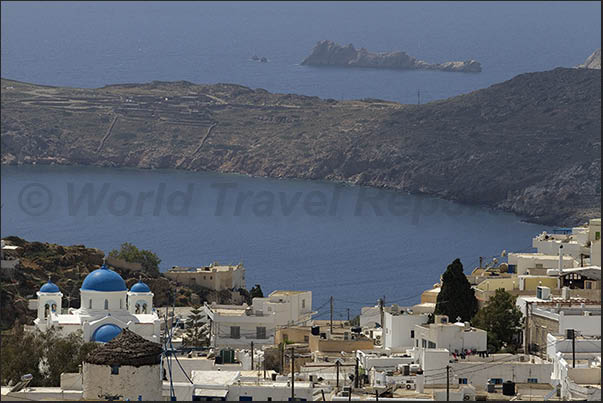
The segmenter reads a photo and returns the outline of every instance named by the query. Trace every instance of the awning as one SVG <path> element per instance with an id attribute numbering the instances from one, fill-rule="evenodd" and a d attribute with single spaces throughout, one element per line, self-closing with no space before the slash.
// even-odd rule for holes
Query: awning
<path id="1" fill-rule="evenodd" d="M 207 389 L 195 388 L 193 396 L 196 397 L 205 397 L 209 398 L 210 397 L 215 397 L 224 398 L 228 395 L 228 390 L 214 389 Z"/>

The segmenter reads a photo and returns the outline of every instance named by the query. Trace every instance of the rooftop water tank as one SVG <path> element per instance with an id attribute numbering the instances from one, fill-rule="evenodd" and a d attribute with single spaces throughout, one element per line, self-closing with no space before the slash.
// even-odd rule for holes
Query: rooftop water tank
<path id="1" fill-rule="evenodd" d="M 502 388 L 502 394 L 506 396 L 514 396 L 516 392 L 515 391 L 515 383 L 509 380 L 509 381 L 504 382 Z"/>

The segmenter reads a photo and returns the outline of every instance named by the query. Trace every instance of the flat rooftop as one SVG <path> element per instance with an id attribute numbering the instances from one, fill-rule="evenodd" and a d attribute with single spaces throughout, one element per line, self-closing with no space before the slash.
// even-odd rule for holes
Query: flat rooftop
<path id="1" fill-rule="evenodd" d="M 211 266 L 192 267 L 176 266 L 171 267 L 173 268 L 168 269 L 168 273 L 188 273 L 192 274 L 197 273 L 222 272 L 226 272 L 244 267 L 241 265 L 209 265 Z"/>
<path id="2" fill-rule="evenodd" d="M 269 297 L 270 296 L 285 296 L 296 295 L 309 292 L 309 291 L 286 290 L 285 290 L 277 290 L 270 293 Z"/>

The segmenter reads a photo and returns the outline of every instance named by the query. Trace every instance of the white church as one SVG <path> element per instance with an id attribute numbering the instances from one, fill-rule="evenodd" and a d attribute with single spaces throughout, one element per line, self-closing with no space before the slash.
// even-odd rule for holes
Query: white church
<path id="1" fill-rule="evenodd" d="M 40 289 L 37 293 L 38 299 L 38 316 L 33 322 L 42 332 L 52 327 L 58 328 L 62 334 L 66 335 L 82 329 L 84 341 L 107 342 L 116 336 L 125 328 L 153 342 L 160 343 L 160 320 L 156 311 L 153 307 L 153 294 L 147 285 L 140 280 L 128 290 L 124 280 L 120 275 L 103 264 L 102 267 L 89 273 L 83 282 L 80 292 L 81 307 L 77 309 L 71 307 L 66 314 L 61 314 L 62 299 L 63 295 L 56 284 L 52 283 L 50 279 Z"/>

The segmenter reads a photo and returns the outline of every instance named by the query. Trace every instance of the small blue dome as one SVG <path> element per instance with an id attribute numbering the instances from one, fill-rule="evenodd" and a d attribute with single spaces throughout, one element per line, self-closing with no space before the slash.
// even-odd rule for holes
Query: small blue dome
<path id="1" fill-rule="evenodd" d="M 140 281 L 136 283 L 131 287 L 130 292 L 137 293 L 147 293 L 151 291 L 147 284 L 139 280 Z"/>
<path id="2" fill-rule="evenodd" d="M 47 283 L 43 284 L 41 288 L 40 287 L 40 292 L 47 293 L 56 293 L 60 292 L 59 288 L 56 284 L 52 283 L 50 279 L 49 279 Z"/>
<path id="3" fill-rule="evenodd" d="M 106 324 L 97 328 L 94 332 L 92 336 L 92 341 L 105 343 L 111 340 L 121 333 L 122 329 L 118 326 L 113 324 Z"/>
<path id="4" fill-rule="evenodd" d="M 95 270 L 88 274 L 84 280 L 82 285 L 81 290 L 110 292 L 115 291 L 126 291 L 127 289 L 126 285 L 122 277 L 117 273 L 109 269 L 103 264 L 100 269 Z"/>

